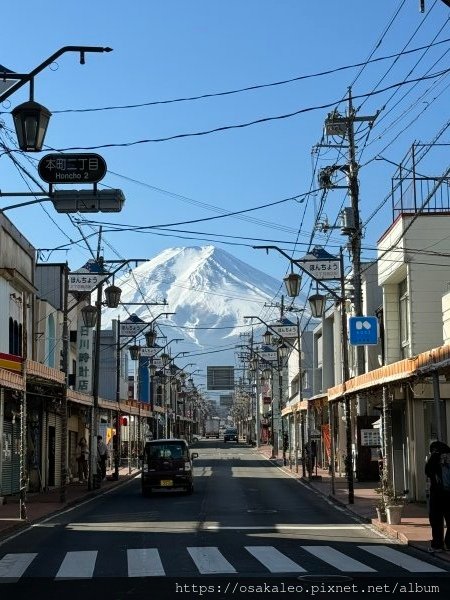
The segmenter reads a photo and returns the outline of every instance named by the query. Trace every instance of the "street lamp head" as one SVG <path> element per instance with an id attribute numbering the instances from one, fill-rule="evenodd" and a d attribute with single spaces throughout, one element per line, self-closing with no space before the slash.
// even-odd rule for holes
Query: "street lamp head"
<path id="1" fill-rule="evenodd" d="M 269 345 L 271 344 L 272 340 L 272 334 L 268 328 L 265 333 L 264 333 L 262 337 L 263 337 L 264 344 Z"/>
<path id="2" fill-rule="evenodd" d="M 43 106 L 32 100 L 29 101 L 21 104 L 12 110 L 12 114 L 17 136 L 19 148 L 26 152 L 41 152 L 51 114 L 51 112 Z"/>
<path id="3" fill-rule="evenodd" d="M 288 347 L 284 342 L 277 347 L 278 356 L 282 359 L 286 358 L 289 352 L 289 348 Z"/>
<path id="4" fill-rule="evenodd" d="M 109 308 L 117 308 L 119 304 L 122 291 L 121 288 L 114 285 L 112 285 L 104 289 L 106 304 Z"/>
<path id="5" fill-rule="evenodd" d="M 146 346 L 149 347 L 154 347 L 155 342 L 157 337 L 157 332 L 152 328 L 145 333 Z"/>
<path id="6" fill-rule="evenodd" d="M 154 377 L 156 373 L 157 369 L 156 365 L 152 364 L 149 364 L 148 367 L 149 373 L 151 377 Z"/>
<path id="7" fill-rule="evenodd" d="M 130 354 L 131 360 L 136 361 L 139 359 L 140 351 L 140 346 L 136 345 L 132 345 L 128 347 Z"/>
<path id="8" fill-rule="evenodd" d="M 168 364 L 170 360 L 170 355 L 166 354 L 168 353 L 162 353 L 160 357 L 164 366 Z"/>
<path id="9" fill-rule="evenodd" d="M 284 281 L 288 297 L 296 297 L 299 295 L 301 283 L 301 276 L 296 273 L 292 272 L 284 278 Z"/>
<path id="10" fill-rule="evenodd" d="M 318 294 L 314 294 L 308 298 L 309 303 L 310 305 L 311 313 L 314 318 L 321 318 L 323 314 L 325 305 L 326 297 L 325 295 Z"/>
<path id="11" fill-rule="evenodd" d="M 85 327 L 92 328 L 96 326 L 97 318 L 97 308 L 91 305 L 87 305 L 81 309 L 81 313 L 83 321 Z"/>
<path id="12" fill-rule="evenodd" d="M 264 379 L 270 379 L 271 377 L 271 369 L 269 368 L 264 368 L 262 372 L 262 377 L 263 375 Z"/>

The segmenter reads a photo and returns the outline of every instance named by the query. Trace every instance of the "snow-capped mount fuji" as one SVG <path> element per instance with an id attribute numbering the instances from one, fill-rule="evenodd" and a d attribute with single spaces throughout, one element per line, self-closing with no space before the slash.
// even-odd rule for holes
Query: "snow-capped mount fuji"
<path id="1" fill-rule="evenodd" d="M 115 310 L 108 310 L 104 319 L 105 328 L 110 326 L 111 320 L 119 317 L 123 322 L 132 312 L 148 323 L 157 315 L 166 311 L 176 313 L 167 318 L 161 317 L 157 320 L 158 327 L 168 339 L 183 338 L 183 342 L 172 346 L 172 355 L 184 350 L 199 355 L 182 357 L 177 363 L 183 365 L 183 361 L 196 363 L 195 368 L 202 368 L 206 377 L 206 365 L 231 365 L 235 364 L 234 347 L 239 341 L 239 333 L 250 331 L 250 324 L 244 322 L 244 315 L 268 315 L 264 304 L 272 301 L 280 293 L 280 281 L 254 268 L 221 249 L 210 245 L 199 247 L 179 247 L 166 249 L 150 260 L 139 265 L 116 283 L 123 289 L 121 301 L 125 304 L 161 301 L 166 300 L 167 306 L 122 306 Z M 275 308 L 269 317 L 275 319 L 279 313 Z"/>

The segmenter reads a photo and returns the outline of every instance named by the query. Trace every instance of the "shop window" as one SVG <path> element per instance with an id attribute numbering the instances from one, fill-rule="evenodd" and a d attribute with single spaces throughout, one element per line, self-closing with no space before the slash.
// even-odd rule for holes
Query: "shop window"
<path id="1" fill-rule="evenodd" d="M 13 355 L 14 345 L 14 322 L 11 316 L 9 319 L 9 353 Z"/>
<path id="2" fill-rule="evenodd" d="M 431 442 L 438 439 L 438 429 L 436 419 L 435 405 L 434 400 L 426 400 L 423 402 L 424 414 L 424 420 L 425 450 L 428 454 L 428 449 Z M 441 427 L 445 427 L 446 419 L 446 403 L 440 399 L 439 404 L 440 419 Z"/>
<path id="3" fill-rule="evenodd" d="M 11 317 L 9 319 L 9 353 L 18 356 L 22 356 L 22 325 L 15 320 Z"/>

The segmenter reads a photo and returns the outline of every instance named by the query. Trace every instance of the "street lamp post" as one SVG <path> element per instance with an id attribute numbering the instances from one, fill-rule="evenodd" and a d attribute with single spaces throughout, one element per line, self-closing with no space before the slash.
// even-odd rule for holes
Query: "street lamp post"
<path id="1" fill-rule="evenodd" d="M 244 316 L 244 319 L 255 319 L 259 321 L 267 327 L 267 331 L 263 334 L 264 343 L 271 344 L 273 335 L 274 335 L 282 339 L 277 331 L 271 326 L 258 316 L 254 315 Z M 281 433 L 283 453 L 283 462 L 285 463 L 286 459 L 285 450 L 284 423 L 281 416 L 282 404 L 282 388 L 279 391 L 278 405 L 277 407 L 278 417 L 281 422 Z M 281 355 L 287 356 L 288 347 L 297 351 L 300 355 L 301 349 L 296 347 L 288 341 L 284 339 L 281 350 Z M 277 360 L 279 377 L 278 382 L 279 387 L 283 385 L 282 372 L 282 365 L 280 369 L 280 350 L 277 353 Z M 279 444 L 279 435 L 277 430 L 276 441 L 277 442 L 272 444 L 272 454 L 274 454 L 275 444 L 278 452 Z M 273 426 L 274 422 L 274 406 L 272 406 L 272 437 L 275 438 Z M 299 372 L 299 376 L 301 376 L 301 372 Z"/>
<path id="2" fill-rule="evenodd" d="M 196 363 L 188 363 L 180 368 L 178 375 L 179 380 L 181 384 L 181 402 L 183 411 L 182 414 L 179 414 L 178 407 L 179 402 L 178 398 L 178 394 L 176 391 L 175 404 L 175 422 L 177 425 L 177 436 L 180 437 L 180 424 L 181 417 L 185 417 L 186 389 L 185 381 L 187 376 L 185 371 L 187 367 L 194 366 Z M 185 434 L 186 423 L 184 420 L 183 427 L 183 433 Z"/>
<path id="3" fill-rule="evenodd" d="M 164 346 L 158 347 L 157 353 L 155 352 L 154 356 L 150 358 L 148 363 L 149 379 L 149 398 L 151 409 L 153 412 L 154 401 L 153 403 L 154 387 L 154 378 L 156 373 L 159 369 L 153 362 L 153 358 L 173 342 L 182 341 L 182 338 L 175 338 L 168 341 Z M 147 343 L 152 341 L 152 346 L 155 347 L 156 334 L 152 328 L 151 333 L 151 337 L 146 337 Z M 154 418 L 154 425 L 152 433 L 155 440 L 158 435 L 158 421 Z M 166 390 L 164 385 L 164 395 Z M 165 401 L 165 395 L 164 397 L 164 403 Z"/>
<path id="4" fill-rule="evenodd" d="M 97 287 L 97 296 L 95 307 L 90 305 L 85 306 L 81 311 L 84 325 L 89 328 L 95 327 L 95 342 L 93 370 L 94 368 L 92 393 L 93 397 L 93 405 L 91 413 L 90 426 L 90 452 L 88 488 L 90 490 L 100 485 L 100 481 L 97 474 L 97 444 L 98 422 L 99 379 L 100 357 L 101 323 L 101 315 L 103 288 L 103 280 Z M 105 288 L 106 305 L 110 308 L 117 308 L 120 300 L 121 289 L 114 285 Z M 97 255 L 97 261 L 103 273 L 103 257 Z M 94 481 L 94 475 L 97 476 Z"/>
<path id="5" fill-rule="evenodd" d="M 272 365 L 268 362 L 267 365 L 262 369 L 260 383 L 261 381 L 261 386 L 266 386 L 268 381 L 270 383 L 270 397 L 273 398 L 273 383 L 272 379 L 273 373 Z M 273 410 L 271 410 L 271 433 L 273 430 Z"/>
<path id="6" fill-rule="evenodd" d="M 174 312 L 162 312 L 157 315 L 148 323 L 143 322 L 143 326 L 139 333 L 133 336 L 125 334 L 121 334 L 121 328 L 120 319 L 117 319 L 116 361 L 116 400 L 117 404 L 116 415 L 116 429 L 114 455 L 115 457 L 113 478 L 118 481 L 121 456 L 121 450 L 120 399 L 120 384 L 121 350 L 128 345 L 128 342 L 121 346 L 120 339 L 124 337 L 135 339 L 140 333 L 144 333 L 147 347 L 153 347 L 157 334 L 154 328 L 154 323 L 162 316 L 168 316 L 174 314 Z M 159 302 L 127 303 L 118 303 L 122 306 L 132 305 L 145 306 L 166 304 L 165 300 L 163 303 Z M 149 394 L 149 402 L 151 397 Z"/>
<path id="7" fill-rule="evenodd" d="M 91 46 L 66 46 L 61 48 L 29 73 L 23 74 L 17 73 L 4 69 L 0 74 L 3 90 L 0 94 L 0 104 L 29 82 L 30 89 L 29 100 L 13 109 L 12 114 L 19 148 L 26 152 L 39 152 L 42 148 L 50 118 L 51 112 L 34 100 L 34 77 L 53 63 L 63 54 L 67 52 L 80 52 L 80 64 L 85 64 L 85 54 L 92 52 L 110 52 L 112 48 Z M 67 441 L 63 435 L 67 436 L 67 397 L 68 375 L 68 326 L 67 287 L 65 282 L 64 299 L 63 346 L 62 357 L 65 379 L 62 400 L 62 433 L 61 480 L 60 499 L 64 503 L 66 499 L 67 459 Z M 26 515 L 26 497 L 24 480 L 25 476 L 24 464 L 26 452 L 26 391 L 21 406 L 21 445 L 20 462 L 21 468 L 20 497 L 20 511 L 21 517 Z M 24 352 L 26 352 L 26 330 L 24 326 Z M 4 207 L 1 212 L 17 206 Z M 26 379 L 26 374 L 24 369 L 24 379 Z"/>
<path id="8" fill-rule="evenodd" d="M 260 404 L 259 400 L 260 392 L 259 370 L 262 368 L 259 359 L 260 355 L 252 346 L 252 357 L 250 361 L 252 367 L 250 371 L 254 374 L 254 384 L 251 382 L 252 387 L 251 392 L 251 425 L 253 431 L 253 397 L 255 400 L 255 426 L 254 430 L 256 447 L 259 448 L 260 444 L 261 431 L 260 416 Z"/>
<path id="9" fill-rule="evenodd" d="M 279 377 L 279 399 L 280 411 L 281 413 L 282 399 L 283 373 L 284 361 L 288 353 L 288 348 L 284 343 L 278 346 L 277 353 L 277 357 Z M 281 417 L 282 446 L 283 465 L 286 466 L 287 463 L 286 458 L 286 454 L 287 446 L 285 436 L 284 420 Z"/>
<path id="10" fill-rule="evenodd" d="M 166 438 L 168 437 L 169 427 L 169 406 L 172 407 L 172 391 L 173 389 L 172 382 L 170 382 L 169 389 L 169 401 L 167 402 L 167 377 L 166 371 L 169 370 L 169 379 L 170 377 L 170 373 L 171 363 L 179 356 L 184 356 L 189 353 L 188 352 L 178 352 L 173 358 L 168 353 L 163 353 L 161 356 L 164 372 L 164 398 L 166 406 L 165 417 L 165 426 L 166 430 L 165 434 Z M 176 407 L 175 410 L 176 413 Z"/>
<path id="11" fill-rule="evenodd" d="M 342 366 L 342 374 L 344 389 L 345 423 L 346 423 L 346 459 L 345 459 L 348 494 L 348 504 L 354 504 L 354 488 L 352 450 L 352 435 L 351 404 L 349 395 L 345 393 L 345 383 L 349 378 L 348 345 L 347 319 L 345 301 L 345 286 L 343 257 L 342 248 L 340 251 L 339 261 L 340 265 L 340 295 L 321 280 L 316 278 L 306 269 L 301 260 L 292 259 L 289 255 L 280 248 L 276 246 L 254 246 L 255 249 L 275 250 L 288 259 L 292 267 L 294 265 L 311 277 L 340 303 L 341 307 Z M 299 292 L 301 275 L 291 272 L 288 276 L 284 278 L 288 295 L 292 297 L 297 296 Z M 324 308 L 325 297 L 317 293 L 309 298 L 312 314 L 317 317 L 322 316 Z M 332 472 L 334 469 L 334 460 L 332 466 Z"/>
<path id="12" fill-rule="evenodd" d="M 28 82 L 30 86 L 30 100 L 14 108 L 12 112 L 19 148 L 26 152 L 37 152 L 41 151 L 51 115 L 50 111 L 38 103 L 34 101 L 34 80 L 35 76 L 57 60 L 61 55 L 67 52 L 80 52 L 80 64 L 85 64 L 85 53 L 109 52 L 113 50 L 107 47 L 85 46 L 66 46 L 61 48 L 29 73 L 25 74 L 10 72 L 0 72 L 0 76 L 6 81 L 12 80 L 16 81 L 0 94 L 0 104 Z"/>

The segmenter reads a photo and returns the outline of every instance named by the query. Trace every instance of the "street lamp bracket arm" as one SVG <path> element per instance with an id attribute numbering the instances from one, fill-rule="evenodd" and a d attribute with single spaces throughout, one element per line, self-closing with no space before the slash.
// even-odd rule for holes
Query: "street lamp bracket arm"
<path id="1" fill-rule="evenodd" d="M 32 82 L 35 76 L 58 59 L 63 54 L 67 52 L 80 52 L 80 63 L 84 65 L 84 57 L 85 53 L 94 52 L 111 52 L 113 48 L 96 46 L 66 46 L 61 48 L 36 67 L 28 74 L 20 74 L 9 72 L 3 74 L 4 76 L 8 76 L 15 79 L 20 79 L 18 81 L 2 94 L 0 94 L 0 102 L 2 102 L 13 94 L 24 85 L 28 82 Z"/>
<path id="2" fill-rule="evenodd" d="M 300 260 L 293 259 L 283 250 L 277 246 L 253 246 L 254 249 L 265 249 L 267 252 L 272 249 L 277 251 L 290 261 L 291 264 L 295 264 L 299 269 L 309 276 L 320 285 L 338 301 L 342 302 L 344 299 L 340 296 L 331 288 L 324 284 L 322 280 L 316 278 L 302 265 Z"/>
<path id="3" fill-rule="evenodd" d="M 256 319 L 258 320 L 277 336 L 281 338 L 283 341 L 285 343 L 291 348 L 297 351 L 298 352 L 300 352 L 300 350 L 286 339 L 281 336 L 278 332 L 267 323 L 259 317 L 257 316 L 244 316 L 244 319 L 248 318 L 251 319 Z"/>

